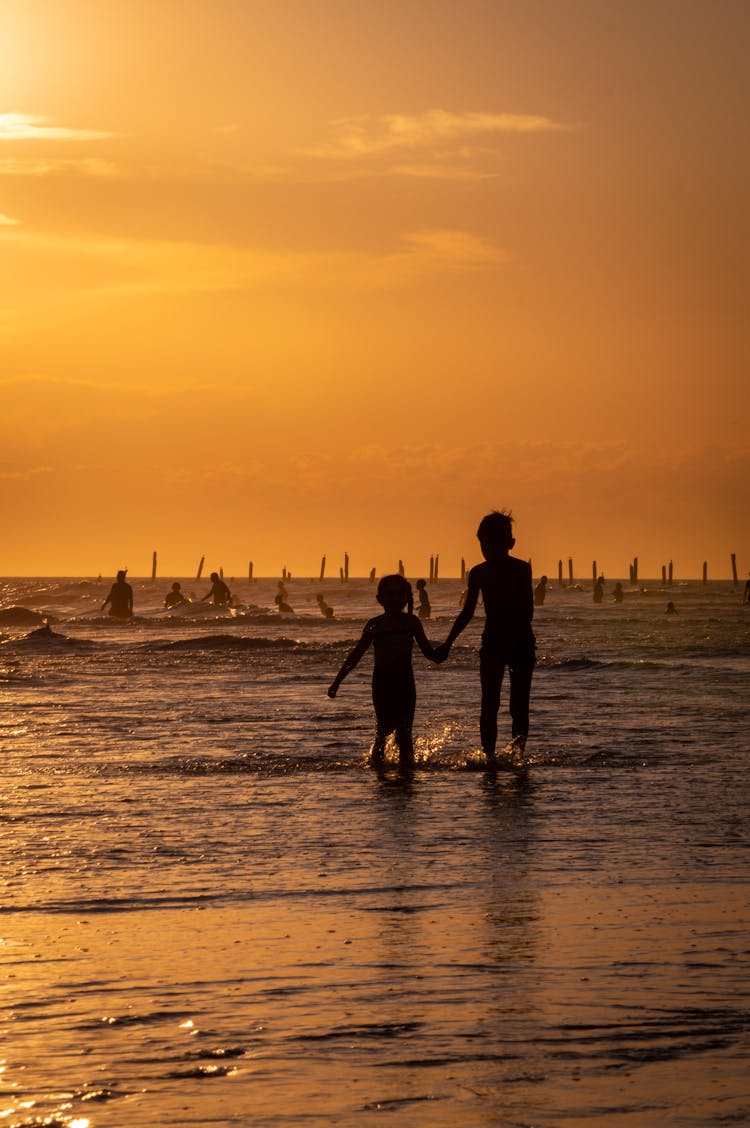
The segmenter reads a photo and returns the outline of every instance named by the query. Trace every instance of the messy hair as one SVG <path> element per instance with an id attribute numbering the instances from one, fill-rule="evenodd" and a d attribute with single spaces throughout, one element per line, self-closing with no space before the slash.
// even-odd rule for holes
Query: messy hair
<path id="1" fill-rule="evenodd" d="M 510 510 L 494 510 L 481 519 L 477 532 L 477 536 L 480 541 L 507 541 L 513 538 L 512 526 L 514 521 Z"/>

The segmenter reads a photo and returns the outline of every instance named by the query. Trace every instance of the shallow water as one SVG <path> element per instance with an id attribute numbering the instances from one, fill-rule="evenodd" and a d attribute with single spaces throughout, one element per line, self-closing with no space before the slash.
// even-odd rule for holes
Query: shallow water
<path id="1" fill-rule="evenodd" d="M 750 1123 L 750 907 L 748 903 L 747 652 L 749 611 L 727 583 L 628 592 L 624 604 L 593 606 L 590 591 L 553 591 L 536 619 L 540 664 L 535 676 L 528 771 L 487 776 L 477 759 L 477 621 L 439 669 L 416 658 L 418 766 L 412 778 L 373 774 L 365 762 L 372 731 L 368 667 L 363 663 L 331 703 L 324 690 L 375 605 L 366 581 L 324 585 L 336 619 L 324 622 L 314 603 L 320 583 L 290 582 L 290 602 L 301 613 L 285 620 L 272 612 L 275 581 L 236 585 L 249 610 L 233 616 L 195 609 L 174 617 L 158 610 L 167 584 L 136 583 L 136 622 L 118 626 L 97 613 L 107 588 L 75 581 L 0 581 L 1 810 L 3 1125 L 361 1125 L 706 1125 Z M 430 638 L 442 640 L 457 609 L 459 584 L 443 580 L 431 588 Z M 28 637 L 40 620 L 46 614 L 62 639 Z"/>

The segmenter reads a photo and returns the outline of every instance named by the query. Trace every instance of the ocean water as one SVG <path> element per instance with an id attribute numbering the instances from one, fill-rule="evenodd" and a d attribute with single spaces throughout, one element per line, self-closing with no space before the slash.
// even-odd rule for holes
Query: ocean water
<path id="1" fill-rule="evenodd" d="M 231 584 L 241 606 L 225 613 L 202 604 L 164 613 L 166 581 L 134 581 L 136 617 L 124 625 L 99 614 L 109 583 L 59 579 L 0 579 L 0 1008 L 0 1125 L 21 1126 L 253 1125 L 700 1126 L 750 1123 L 750 856 L 748 738 L 750 610 L 730 583 L 647 584 L 596 607 L 589 591 L 552 588 L 534 623 L 539 647 L 526 771 L 486 774 L 477 753 L 479 613 L 442 667 L 417 656 L 416 772 L 375 774 L 366 762 L 373 729 L 367 657 L 331 702 L 325 689 L 377 604 L 368 581 L 289 581 L 290 617 L 274 611 L 275 580 Z M 459 581 L 443 580 L 431 587 L 430 639 L 442 641 L 458 608 Z M 322 590 L 336 614 L 322 619 L 314 598 Z M 206 585 L 183 579 L 183 590 L 201 595 Z M 33 634 L 48 619 L 54 636 Z"/>

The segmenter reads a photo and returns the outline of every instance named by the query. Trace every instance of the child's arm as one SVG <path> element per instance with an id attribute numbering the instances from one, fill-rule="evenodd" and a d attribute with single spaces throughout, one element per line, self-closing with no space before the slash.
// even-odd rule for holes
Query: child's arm
<path id="1" fill-rule="evenodd" d="M 334 698 L 342 681 L 357 665 L 371 644 L 372 640 L 372 629 L 371 622 L 367 623 L 363 631 L 361 638 L 348 655 L 330 686 L 327 692 L 329 697 Z"/>
<path id="2" fill-rule="evenodd" d="M 469 572 L 467 594 L 464 604 L 455 621 L 444 643 L 436 648 L 436 662 L 442 662 L 446 660 L 455 639 L 466 627 L 474 615 L 480 591 L 479 584 L 479 579 L 474 568 Z"/>
<path id="3" fill-rule="evenodd" d="M 429 641 L 426 636 L 422 623 L 416 616 L 412 616 L 413 620 L 413 637 L 421 651 L 428 660 L 433 661 L 437 661 L 436 650 Z"/>

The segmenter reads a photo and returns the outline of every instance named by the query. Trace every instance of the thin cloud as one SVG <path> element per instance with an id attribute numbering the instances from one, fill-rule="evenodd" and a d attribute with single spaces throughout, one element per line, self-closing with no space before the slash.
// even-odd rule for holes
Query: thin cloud
<path id="1" fill-rule="evenodd" d="M 55 159 L 14 157 L 0 159 L 0 176 L 39 177 L 57 175 L 74 175 L 103 178 L 115 176 L 120 173 L 119 167 L 113 162 L 99 158 L 69 158 Z"/>
<path id="2" fill-rule="evenodd" d="M 402 150 L 424 150 L 436 145 L 457 144 L 470 139 L 496 135 L 542 133 L 569 131 L 577 127 L 539 115 L 500 113 L 458 113 L 441 110 L 433 110 L 419 115 L 398 114 L 340 119 L 332 124 L 332 139 L 326 143 L 303 150 L 301 155 L 328 159 L 359 160 Z"/>
<path id="3" fill-rule="evenodd" d="M 11 217 L 4 214 L 0 212 L 0 226 L 14 226 L 19 225 L 21 221 L 16 218 Z"/>
<path id="4" fill-rule="evenodd" d="M 106 139 L 116 135 L 110 132 L 93 130 L 57 125 L 48 118 L 43 116 L 18 113 L 2 113 L 0 117 L 0 141 L 36 140 L 47 141 L 85 141 Z"/>

